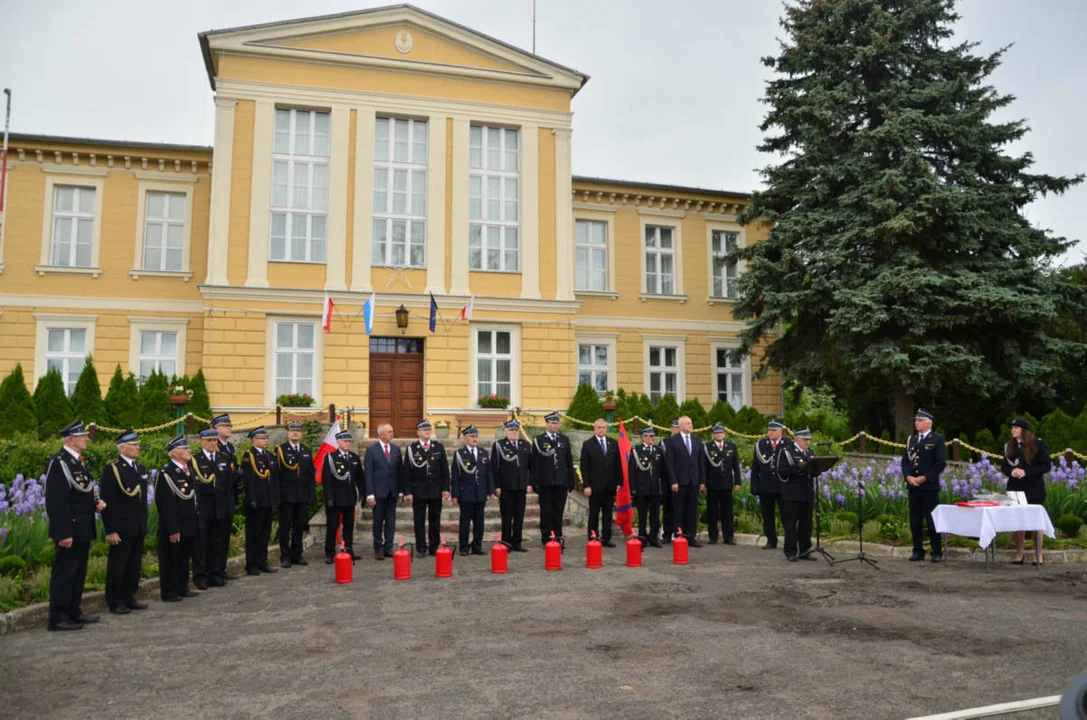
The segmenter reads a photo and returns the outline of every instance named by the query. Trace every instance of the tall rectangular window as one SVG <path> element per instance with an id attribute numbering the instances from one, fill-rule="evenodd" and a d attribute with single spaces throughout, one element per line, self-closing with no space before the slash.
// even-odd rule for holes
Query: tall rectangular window
<path id="1" fill-rule="evenodd" d="M 717 398 L 730 404 L 735 409 L 740 409 L 744 404 L 743 371 L 741 364 L 732 363 L 729 358 L 729 350 L 725 348 L 716 348 L 714 352 L 715 358 L 715 389 Z"/>
<path id="2" fill-rule="evenodd" d="M 291 109 L 276 109 L 272 180 L 270 260 L 325 263 L 326 250 L 329 173 L 329 113 Z"/>
<path id="3" fill-rule="evenodd" d="M 655 403 L 666 393 L 678 394 L 678 349 L 673 346 L 649 346 L 649 396 L 651 401 Z"/>
<path id="4" fill-rule="evenodd" d="M 377 118 L 376 129 L 374 180 L 372 264 L 381 266 L 425 268 L 427 153 L 427 126 L 426 121 L 394 118 Z"/>
<path id="5" fill-rule="evenodd" d="M 178 360 L 178 333 L 173 331 L 141 331 L 138 360 L 139 372 L 139 378 L 141 382 L 147 379 L 156 369 L 169 379 L 177 374 Z"/>
<path id="6" fill-rule="evenodd" d="M 275 327 L 275 395 L 288 394 L 307 394 L 314 398 L 314 369 L 316 352 L 315 345 L 316 325 L 312 323 L 276 322 Z"/>
<path id="7" fill-rule="evenodd" d="M 91 267 L 96 204 L 96 188 L 57 185 L 54 189 L 51 264 L 57 266 L 80 267 Z"/>
<path id="8" fill-rule="evenodd" d="M 512 399 L 512 380 L 513 358 L 512 335 L 511 331 L 478 330 L 476 350 L 477 374 L 477 397 L 493 394 Z"/>
<path id="9" fill-rule="evenodd" d="M 674 293 L 675 255 L 673 229 L 669 227 L 647 225 L 645 232 L 646 293 L 651 294 L 670 295 Z"/>
<path id="10" fill-rule="evenodd" d="M 602 344 L 580 343 L 578 347 L 578 384 L 589 384 L 600 396 L 609 388 L 609 378 L 608 345 Z"/>
<path id="11" fill-rule="evenodd" d="M 64 382 L 67 394 L 71 395 L 85 363 L 87 340 L 87 333 L 86 329 L 61 328 L 48 328 L 45 357 L 47 370 L 55 369 L 59 371 Z"/>
<path id="12" fill-rule="evenodd" d="M 475 270 L 515 272 L 519 270 L 519 135 L 516 129 L 472 125 L 470 129 L 469 168 L 470 227 L 469 232 L 469 268 Z"/>
<path id="13" fill-rule="evenodd" d="M 738 294 L 738 264 L 734 261 L 725 261 L 726 256 L 737 249 L 738 239 L 738 233 L 714 230 L 711 235 L 711 247 L 713 262 L 712 270 L 713 286 L 712 296 L 716 298 L 736 298 Z"/>
<path id="14" fill-rule="evenodd" d="M 608 291 L 608 272 L 607 223 L 600 221 L 579 220 L 575 222 L 576 272 L 576 290 Z"/>
<path id="15" fill-rule="evenodd" d="M 143 261 L 143 270 L 179 272 L 183 270 L 184 236 L 186 211 L 185 207 L 186 195 L 182 193 L 148 191 L 145 198 Z"/>

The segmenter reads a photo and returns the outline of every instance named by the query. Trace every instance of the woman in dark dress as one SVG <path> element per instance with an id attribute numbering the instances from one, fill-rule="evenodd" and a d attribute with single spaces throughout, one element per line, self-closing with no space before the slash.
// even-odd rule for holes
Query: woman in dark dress
<path id="1" fill-rule="evenodd" d="M 1028 504 L 1043 505 L 1046 494 L 1044 476 L 1051 470 L 1051 458 L 1045 441 L 1031 433 L 1029 421 L 1017 417 L 1012 423 L 1011 432 L 1012 436 L 1005 448 L 1002 472 L 1008 476 L 1007 491 L 1024 491 Z M 1024 532 L 1013 532 L 1017 555 L 1014 564 L 1024 564 Z M 1042 532 L 1036 531 L 1034 541 L 1040 559 L 1043 539 Z"/>

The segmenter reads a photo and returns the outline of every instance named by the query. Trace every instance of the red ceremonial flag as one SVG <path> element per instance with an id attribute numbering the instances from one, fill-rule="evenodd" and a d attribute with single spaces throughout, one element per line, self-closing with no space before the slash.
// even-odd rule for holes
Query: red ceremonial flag
<path id="1" fill-rule="evenodd" d="M 619 488 L 616 495 L 615 516 L 616 524 L 623 530 L 624 538 L 633 535 L 633 519 L 634 515 L 632 506 L 628 470 L 628 460 L 632 447 L 621 418 L 619 424 L 619 431 L 618 444 L 622 468 L 623 485 Z"/>
<path id="2" fill-rule="evenodd" d="M 468 303 L 462 307 L 460 314 L 460 320 L 465 321 L 471 321 L 473 313 L 474 296 L 470 296 Z"/>
<path id="3" fill-rule="evenodd" d="M 322 474 L 325 458 L 330 452 L 334 452 L 338 449 L 336 435 L 342 431 L 338 420 L 336 420 L 326 435 L 320 447 L 317 451 L 314 461 L 316 482 L 322 485 Z"/>
<path id="4" fill-rule="evenodd" d="M 334 304 L 330 297 L 326 294 L 324 300 L 322 319 L 322 328 L 326 333 L 331 331 L 331 323 L 334 306 Z"/>

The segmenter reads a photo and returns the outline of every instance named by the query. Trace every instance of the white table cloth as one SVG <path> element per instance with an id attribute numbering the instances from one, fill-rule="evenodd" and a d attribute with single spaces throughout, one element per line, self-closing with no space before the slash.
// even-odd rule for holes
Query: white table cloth
<path id="1" fill-rule="evenodd" d="M 979 507 L 965 507 L 949 504 L 940 504 L 933 511 L 932 515 L 937 532 L 979 538 L 979 547 L 987 548 L 998 532 L 1031 531 L 1041 531 L 1050 538 L 1055 537 L 1054 528 L 1044 507 L 1039 505 Z"/>

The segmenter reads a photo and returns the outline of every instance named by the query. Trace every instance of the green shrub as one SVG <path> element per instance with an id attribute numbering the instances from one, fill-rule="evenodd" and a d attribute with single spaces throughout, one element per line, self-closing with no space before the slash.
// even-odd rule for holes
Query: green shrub
<path id="1" fill-rule="evenodd" d="M 1058 453 L 1073 445 L 1075 419 L 1059 408 L 1043 417 L 1040 422 L 1040 426 L 1035 429 L 1036 434 L 1046 440 L 1051 452 Z"/>
<path id="2" fill-rule="evenodd" d="M 57 369 L 52 368 L 40 379 L 33 395 L 34 404 L 36 408 L 38 421 L 38 431 L 40 439 L 55 439 L 58 431 L 72 421 L 74 417 L 71 403 L 66 393 L 64 381 Z"/>
<path id="3" fill-rule="evenodd" d="M 144 555 L 141 565 L 141 578 L 148 579 L 157 577 L 159 573 L 159 565 L 154 561 L 150 555 Z"/>
<path id="4" fill-rule="evenodd" d="M 1080 530 L 1084 525 L 1084 520 L 1080 517 L 1072 513 L 1066 513 L 1059 518 L 1056 524 L 1057 528 L 1067 537 L 1072 538 L 1076 538 Z"/>
<path id="5" fill-rule="evenodd" d="M 110 425 L 116 427 L 124 429 L 140 427 L 142 422 L 142 405 L 137 382 L 134 375 L 130 373 L 126 380 L 122 374 L 120 365 L 116 365 L 105 400 L 105 403 Z"/>
<path id="6" fill-rule="evenodd" d="M 30 597 L 34 599 L 44 600 L 48 599 L 51 580 L 51 566 L 41 566 L 33 573 L 28 580 L 28 585 Z"/>
<path id="7" fill-rule="evenodd" d="M 8 611 L 20 606 L 23 604 L 21 597 L 22 591 L 22 584 L 21 580 L 5 576 L 0 576 L 0 611 Z"/>
<path id="8" fill-rule="evenodd" d="M 856 513 L 848 511 L 841 511 L 834 514 L 834 519 L 848 525 L 849 532 L 853 532 L 856 528 L 858 524 L 858 517 Z"/>
<path id="9" fill-rule="evenodd" d="M 852 535 L 855 531 L 855 527 L 854 525 L 835 518 L 830 521 L 828 533 L 827 533 L 829 537 L 847 537 Z"/>
<path id="10" fill-rule="evenodd" d="M 32 396 L 27 388 L 21 365 L 17 364 L 12 372 L 0 384 L 0 436 L 9 436 L 16 433 L 36 434 L 38 422 L 35 407 Z"/>
<path id="11" fill-rule="evenodd" d="M 28 568 L 26 562 L 22 557 L 16 556 L 5 556 L 0 558 L 0 576 L 20 579 L 25 577 Z"/>
<path id="12" fill-rule="evenodd" d="M 671 420 L 678 418 L 681 415 L 678 404 L 674 395 L 670 393 L 665 393 L 658 401 L 652 415 L 655 427 L 669 428 Z"/>
<path id="13" fill-rule="evenodd" d="M 108 556 L 110 546 L 106 543 L 101 541 L 94 541 L 89 550 L 88 556 L 92 558 L 100 557 L 101 558 L 107 558 Z"/>
<path id="14" fill-rule="evenodd" d="M 187 387 L 192 391 L 192 396 L 187 407 L 187 412 L 191 413 L 195 416 L 198 416 L 210 419 L 212 415 L 208 390 L 205 376 L 201 368 L 192 378 Z"/>
<path id="15" fill-rule="evenodd" d="M 730 404 L 718 398 L 711 407 L 708 413 L 708 421 L 711 425 L 715 423 L 720 423 L 730 429 L 738 429 L 736 426 L 736 411 Z"/>
<path id="16" fill-rule="evenodd" d="M 101 389 L 93 359 L 93 357 L 88 355 L 73 392 L 71 399 L 74 416 L 86 423 L 108 424 L 109 420 L 102 397 Z"/>
<path id="17" fill-rule="evenodd" d="M 708 419 L 708 413 L 697 398 L 690 398 L 682 403 L 679 407 L 679 414 L 689 416 L 692 421 L 692 427 L 696 429 L 705 427 L 711 424 Z"/>
<path id="18" fill-rule="evenodd" d="M 736 413 L 736 427 L 733 428 L 740 432 L 748 434 L 761 434 L 766 432 L 767 419 L 754 408 L 748 406 L 744 406 Z M 795 430 L 800 428 L 792 428 Z"/>
<path id="19" fill-rule="evenodd" d="M 175 411 L 169 400 L 168 389 L 168 381 L 162 373 L 156 370 L 143 383 L 140 390 L 142 408 L 141 427 L 156 427 L 176 417 Z"/>
<path id="20" fill-rule="evenodd" d="M 1085 404 L 1083 409 L 1073 423 L 1073 430 L 1072 447 L 1080 453 L 1087 453 L 1087 404 Z"/>
<path id="21" fill-rule="evenodd" d="M 641 393 L 637 398 L 636 404 L 632 405 L 637 416 L 647 421 L 652 421 L 654 417 L 654 408 L 647 394 Z M 656 422 L 653 426 L 657 427 Z"/>
<path id="22" fill-rule="evenodd" d="M 1087 523 L 1086 525 L 1081 526 L 1077 534 L 1077 541 L 1082 544 L 1087 543 Z"/>
<path id="23" fill-rule="evenodd" d="M 40 574 L 44 568 L 44 570 L 48 570 L 55 562 L 55 556 L 56 548 L 54 544 L 50 543 L 41 549 L 41 550 L 37 555 L 38 573 Z"/>
<path id="24" fill-rule="evenodd" d="M 992 452 L 997 452 L 1000 448 L 998 443 L 992 432 L 988 428 L 984 428 L 978 431 L 972 444 L 980 449 Z"/>
<path id="25" fill-rule="evenodd" d="M 603 416 L 599 397 L 596 392 L 589 384 L 581 383 L 578 387 L 572 399 L 566 414 L 570 417 L 590 423 Z"/>
<path id="26" fill-rule="evenodd" d="M 86 579 L 84 585 L 84 591 L 100 591 L 105 590 L 107 561 L 106 557 L 91 557 L 88 561 Z"/>
<path id="27" fill-rule="evenodd" d="M 40 441 L 27 436 L 5 437 L 0 436 L 0 482 L 8 481 L 20 472 L 25 476 L 39 477 L 45 472 L 49 458 L 61 448 L 60 439 L 54 438 L 47 441 Z M 102 432 L 95 443 L 90 443 L 84 453 L 85 462 L 96 478 L 100 476 L 107 462 L 118 455 L 112 434 Z M 164 448 L 165 443 L 169 438 L 169 428 L 156 434 L 141 436 L 142 445 L 139 461 L 149 469 L 158 469 L 164 465 L 167 458 Z"/>

